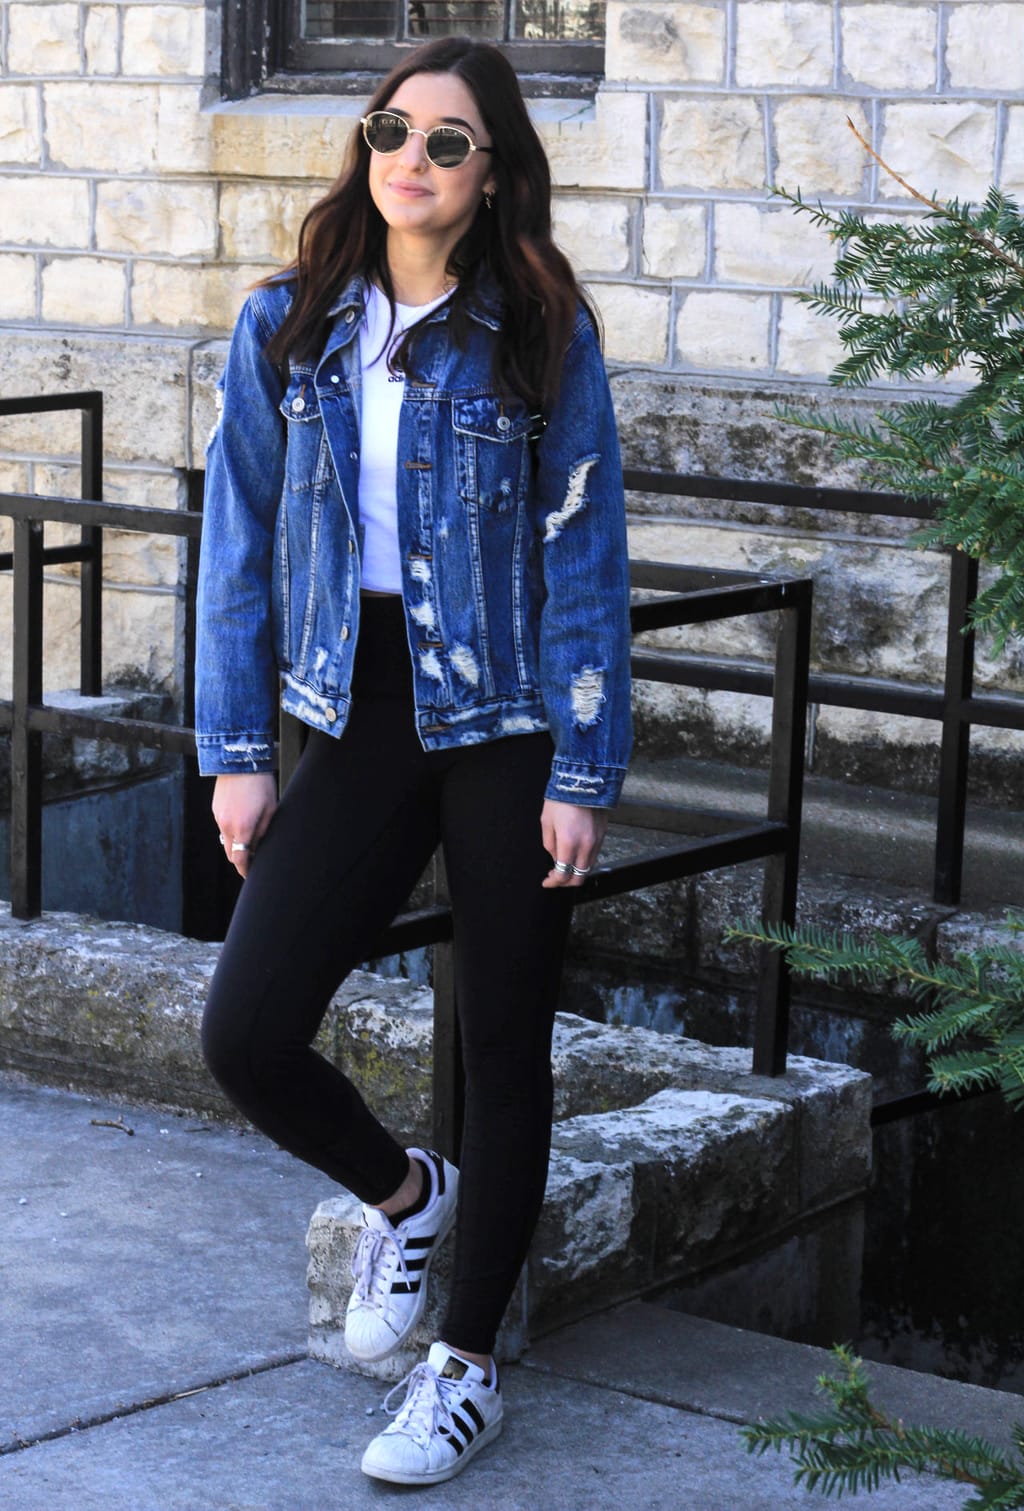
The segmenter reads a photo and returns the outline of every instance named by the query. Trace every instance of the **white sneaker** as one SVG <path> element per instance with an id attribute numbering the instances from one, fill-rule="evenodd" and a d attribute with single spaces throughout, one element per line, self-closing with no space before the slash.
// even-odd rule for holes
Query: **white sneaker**
<path id="1" fill-rule="evenodd" d="M 378 1208 L 363 1205 L 364 1230 L 361 1234 L 351 1264 L 355 1282 L 346 1313 L 345 1344 L 353 1357 L 365 1363 L 384 1359 L 400 1346 L 421 1318 L 426 1302 L 426 1285 L 430 1262 L 455 1220 L 459 1172 L 435 1152 L 410 1149 L 407 1154 L 421 1161 L 429 1173 L 430 1191 L 426 1208 L 396 1225 Z"/>
<path id="2" fill-rule="evenodd" d="M 425 1485 L 440 1483 L 459 1473 L 479 1450 L 501 1433 L 503 1406 L 496 1369 L 493 1386 L 484 1385 L 484 1373 L 475 1365 L 454 1354 L 441 1342 L 433 1343 L 426 1362 L 418 1364 L 385 1398 L 384 1409 L 393 1415 L 390 1403 L 396 1392 L 406 1387 L 405 1399 L 395 1415 L 395 1420 L 367 1446 L 360 1468 L 368 1476 L 400 1484 Z"/>

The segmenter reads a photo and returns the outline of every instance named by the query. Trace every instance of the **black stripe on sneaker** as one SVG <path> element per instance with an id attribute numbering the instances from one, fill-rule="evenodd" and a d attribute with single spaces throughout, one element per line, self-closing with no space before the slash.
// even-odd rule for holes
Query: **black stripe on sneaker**
<path id="1" fill-rule="evenodd" d="M 435 1169 L 436 1175 L 436 1195 L 440 1195 L 444 1193 L 446 1188 L 444 1168 L 444 1160 L 433 1150 L 427 1151 Z"/>
<path id="2" fill-rule="evenodd" d="M 414 1294 L 419 1291 L 420 1287 L 419 1279 L 408 1282 L 395 1282 L 390 1288 L 390 1294 L 395 1295 L 403 1295 Z"/>
<path id="3" fill-rule="evenodd" d="M 461 1403 L 459 1409 L 466 1412 L 475 1424 L 476 1429 L 478 1432 L 483 1430 L 485 1425 L 482 1415 L 471 1400 L 467 1399 Z"/>
<path id="4" fill-rule="evenodd" d="M 466 1422 L 462 1418 L 457 1411 L 452 1412 L 452 1419 L 456 1426 L 462 1434 L 465 1440 L 467 1446 L 472 1442 L 476 1435 L 474 1429 Z M 459 1409 L 460 1410 L 464 1409 L 467 1403 L 461 1403 Z M 456 1441 L 453 1437 L 452 1441 Z"/>
<path id="5" fill-rule="evenodd" d="M 436 1242 L 437 1233 L 428 1235 L 424 1235 L 417 1237 L 411 1237 L 406 1240 L 404 1244 L 405 1249 L 411 1249 L 422 1248 L 429 1249 Z"/>

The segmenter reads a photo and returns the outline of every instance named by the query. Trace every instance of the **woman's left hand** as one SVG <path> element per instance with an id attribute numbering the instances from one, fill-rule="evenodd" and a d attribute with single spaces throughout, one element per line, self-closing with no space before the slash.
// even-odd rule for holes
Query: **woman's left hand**
<path id="1" fill-rule="evenodd" d="M 546 888 L 582 885 L 587 873 L 595 863 L 608 827 L 608 814 L 606 809 L 588 808 L 549 799 L 544 802 L 541 818 L 543 844 L 555 863 L 541 885 Z"/>

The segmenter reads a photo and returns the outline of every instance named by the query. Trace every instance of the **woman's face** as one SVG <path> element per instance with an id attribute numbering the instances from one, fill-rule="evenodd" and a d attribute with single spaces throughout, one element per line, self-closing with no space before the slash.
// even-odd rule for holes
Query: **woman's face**
<path id="1" fill-rule="evenodd" d="M 469 228 L 479 208 L 484 191 L 494 189 L 493 156 L 486 152 L 472 152 L 457 168 L 438 168 L 427 159 L 425 137 L 410 133 L 400 151 L 387 155 L 370 152 L 369 189 L 374 202 L 389 228 L 391 242 L 396 236 L 433 240 L 445 256 Z M 455 74 L 419 73 L 403 82 L 388 101 L 386 108 L 404 117 L 411 126 L 425 132 L 438 125 L 456 125 L 481 147 L 493 145 L 468 87 Z"/>

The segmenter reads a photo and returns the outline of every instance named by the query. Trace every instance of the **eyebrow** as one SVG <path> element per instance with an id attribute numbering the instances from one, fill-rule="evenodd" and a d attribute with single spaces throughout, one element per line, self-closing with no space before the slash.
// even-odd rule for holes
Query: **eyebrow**
<path id="1" fill-rule="evenodd" d="M 478 134 L 477 129 L 470 123 L 462 118 L 454 117 L 439 118 L 439 124 L 448 124 L 460 127 L 467 130 L 474 136 Z M 411 120 L 411 113 L 398 107 L 388 106 L 386 110 L 407 120 Z"/>

